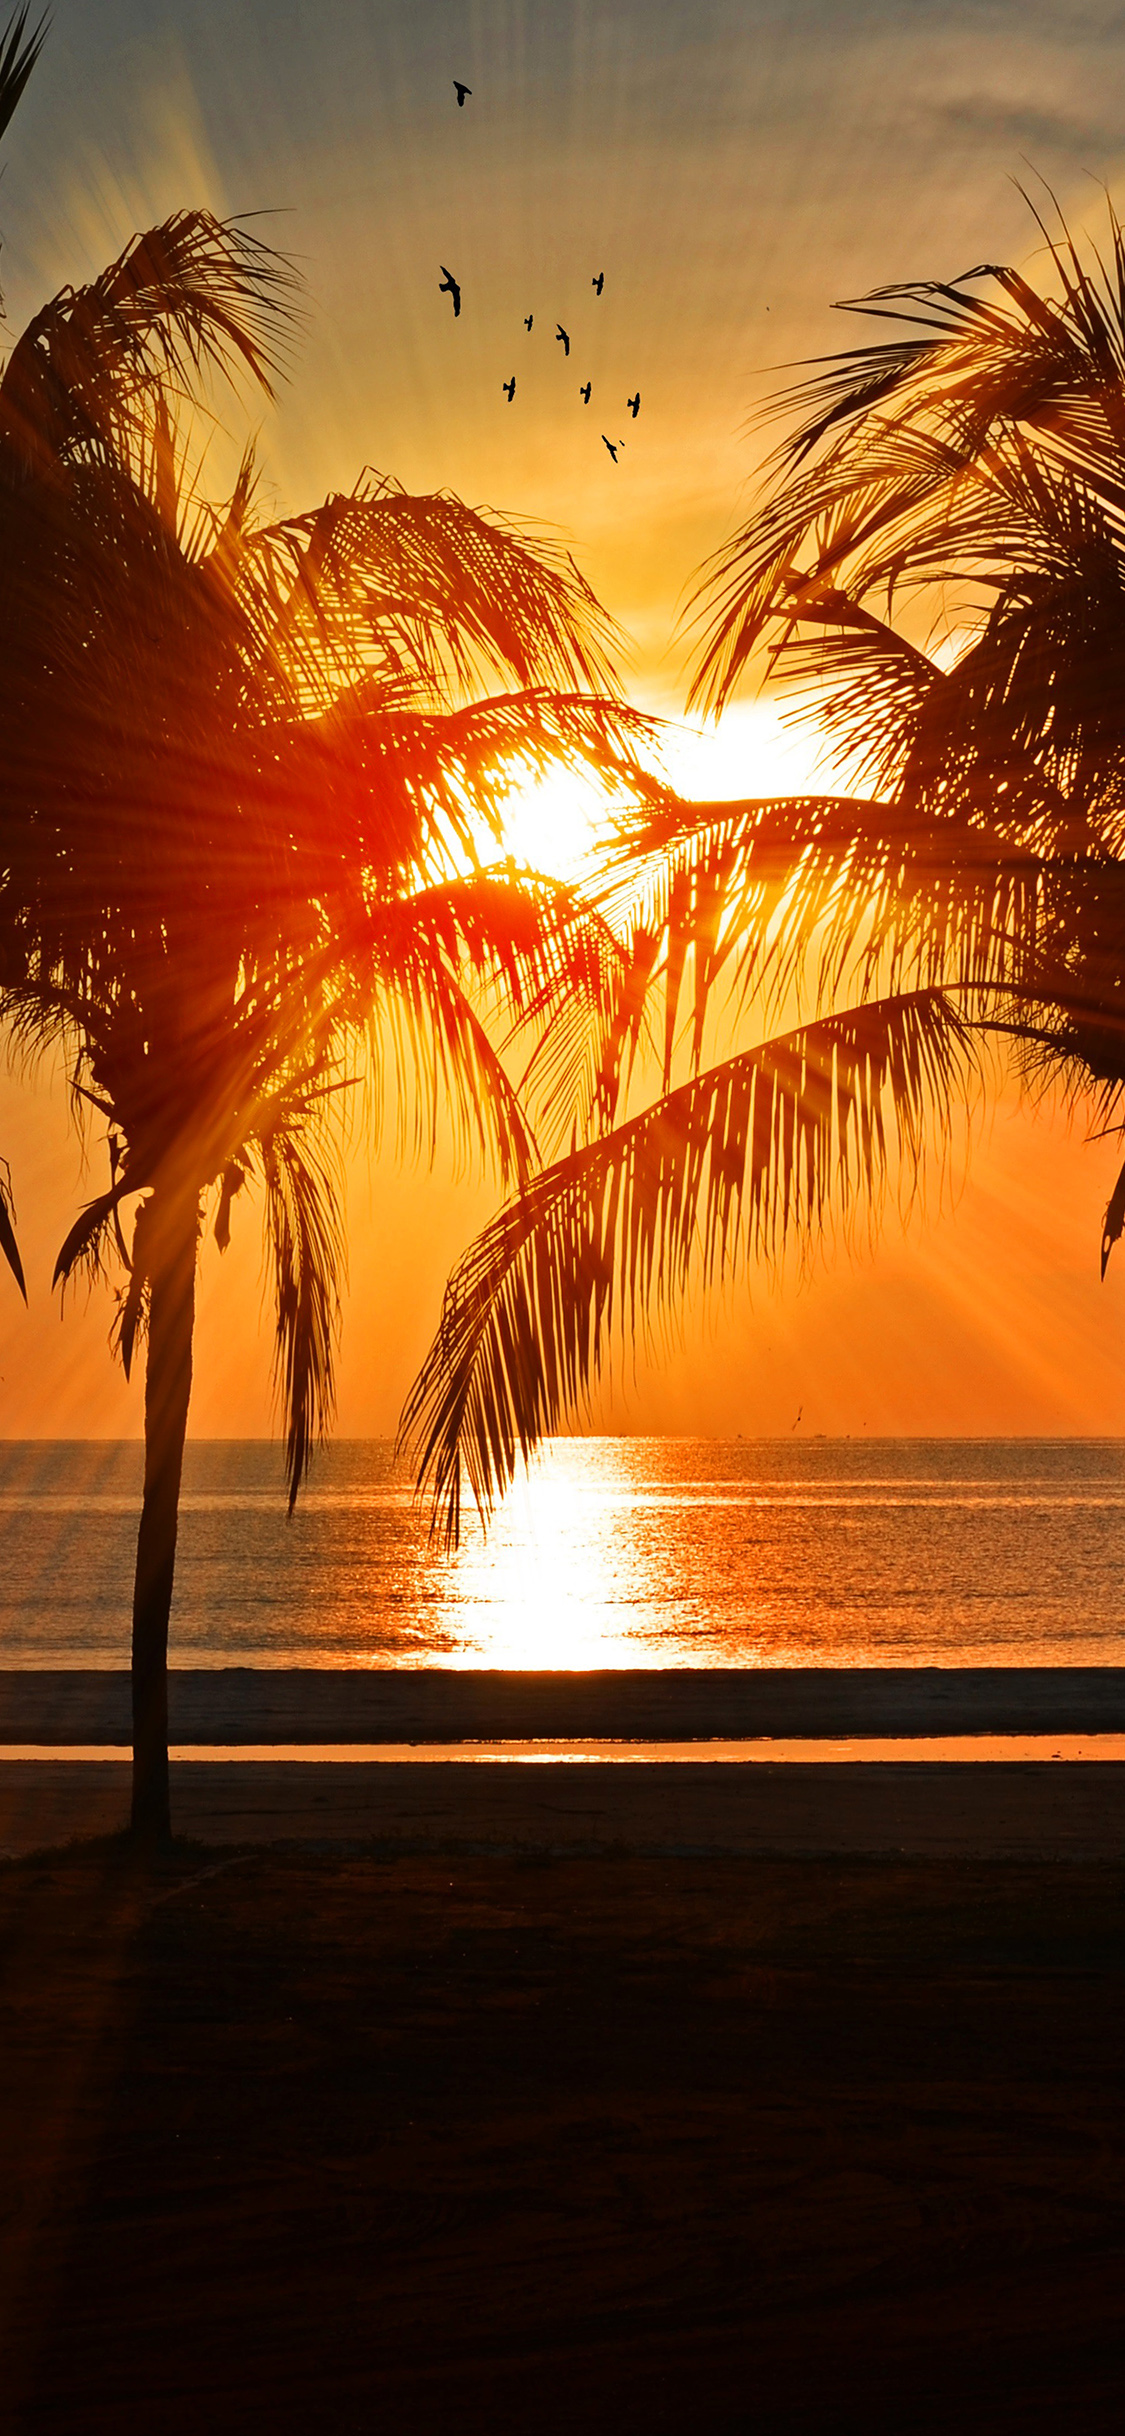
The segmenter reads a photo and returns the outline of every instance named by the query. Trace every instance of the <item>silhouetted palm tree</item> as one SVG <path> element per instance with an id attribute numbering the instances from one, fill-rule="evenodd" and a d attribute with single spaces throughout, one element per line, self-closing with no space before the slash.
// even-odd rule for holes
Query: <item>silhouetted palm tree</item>
<path id="1" fill-rule="evenodd" d="M 10 20 L 0 40 L 0 136 L 5 132 L 18 105 L 42 47 L 47 27 L 43 20 L 29 37 L 27 30 L 28 9 L 23 7 Z M 13 1221 L 13 1205 L 9 1170 L 6 1162 L 0 1160 L 0 1253 L 7 1262 L 25 1299 L 26 1287 Z"/>
<path id="2" fill-rule="evenodd" d="M 611 627 L 565 553 L 445 494 L 413 496 L 372 475 L 305 514 L 271 522 L 258 516 L 250 457 L 221 511 L 203 499 L 178 422 L 206 373 L 242 365 L 263 388 L 292 324 L 288 266 L 243 230 L 186 212 L 136 240 L 96 283 L 53 299 L 17 342 L 0 383 L 0 764 L 0 1016 L 31 1047 L 55 1036 L 68 1056 L 76 1097 L 108 1126 L 109 1184 L 83 1211 L 60 1253 L 55 1277 L 124 1264 L 117 1337 L 126 1368 L 147 1332 L 144 1489 L 133 1609 L 134 1826 L 150 1835 L 168 1831 L 166 1645 L 191 1371 L 196 1266 L 207 1197 L 220 1247 L 242 1188 L 261 1191 L 276 1287 L 277 1345 L 291 1501 L 329 1411 L 342 1244 L 336 1168 L 349 1085 L 361 1081 L 372 1123 L 389 1088 L 430 1145 L 441 1111 L 521 1178 L 535 1154 L 529 1122 L 488 1025 L 495 1014 L 526 1037 L 555 1123 L 598 1087 L 602 1037 L 619 989 L 622 957 L 605 922 L 562 883 L 479 859 L 499 837 L 513 766 L 564 758 L 642 784 L 631 751 L 645 724 L 609 695 Z M 474 699 L 496 675 L 515 690 Z"/>
<path id="3" fill-rule="evenodd" d="M 770 408 L 799 418 L 768 469 L 763 504 L 705 574 L 700 598 L 708 621 L 693 697 L 720 712 L 763 650 L 769 672 L 815 707 L 823 731 L 878 794 L 660 809 L 628 824 L 618 850 L 650 870 L 650 975 L 667 990 L 666 1077 L 685 964 L 695 963 L 694 1074 L 627 1124 L 540 1176 L 476 1243 L 449 1284 L 441 1328 L 407 1410 L 438 1498 L 455 1529 L 463 1466 L 486 1507 L 523 1453 L 582 1395 L 597 1366 L 615 1308 L 631 1324 L 648 1302 L 683 1288 L 696 1251 L 709 1272 L 747 1248 L 771 1250 L 876 1182 L 885 1165 L 881 1107 L 893 1108 L 908 1165 L 971 1071 L 975 1041 L 1006 1042 L 1029 1089 L 1057 1079 L 1088 1102 L 1104 1132 L 1125 1133 L 1125 243 L 1113 213 L 1108 265 L 1084 254 L 1065 231 L 1048 245 L 1056 293 L 1040 293 L 1016 271 L 984 265 L 954 281 L 884 289 L 854 308 L 907 326 L 882 343 L 834 358 Z M 712 1067 L 702 1064 L 704 1012 L 724 981 L 741 1023 L 811 999 L 813 1019 Z M 1125 1223 L 1125 1169 L 1106 1211 L 1102 1265 Z"/>

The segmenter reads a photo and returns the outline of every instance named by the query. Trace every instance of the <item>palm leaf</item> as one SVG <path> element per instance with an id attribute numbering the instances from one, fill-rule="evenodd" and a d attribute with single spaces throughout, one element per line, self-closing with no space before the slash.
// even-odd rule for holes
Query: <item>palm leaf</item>
<path id="1" fill-rule="evenodd" d="M 915 749 L 927 712 L 940 720 L 944 671 L 918 646 L 843 591 L 824 591 L 814 586 L 815 597 L 805 604 L 798 595 L 791 603 L 792 620 L 770 652 L 770 674 L 800 707 L 814 708 L 820 731 L 847 757 L 856 791 L 868 783 L 882 795 L 890 791 Z"/>
<path id="2" fill-rule="evenodd" d="M 224 1251 L 229 1248 L 230 1236 L 230 1216 L 233 1200 L 243 1188 L 246 1180 L 246 1169 L 239 1159 L 227 1160 L 221 1174 L 220 1198 L 214 1225 L 214 1239 L 219 1250 Z"/>
<path id="3" fill-rule="evenodd" d="M 338 1192 L 330 1171 L 299 1128 L 280 1128 L 263 1142 L 267 1218 L 276 1297 L 275 1379 L 281 1396 L 286 1437 L 286 1475 L 292 1512 L 315 1445 L 326 1429 L 334 1407 L 334 1351 L 344 1255 Z"/>
<path id="4" fill-rule="evenodd" d="M 451 710 L 431 711 L 347 695 L 344 706 L 319 718 L 282 719 L 264 724 L 254 746 L 263 823 L 272 828 L 291 878 L 313 895 L 353 887 L 359 874 L 380 893 L 442 877 L 479 860 L 490 839 L 501 842 L 513 787 L 553 765 L 587 768 L 618 796 L 653 806 L 665 800 L 668 791 L 637 756 L 656 743 L 660 724 L 602 696 L 572 695 L 534 688 L 519 694 L 494 696 Z"/>
<path id="5" fill-rule="evenodd" d="M 26 31 L 29 13 L 28 6 L 23 6 L 10 20 L 0 43 L 0 136 L 5 132 L 15 112 L 44 43 L 50 19 L 44 14 L 29 36 Z"/>
<path id="6" fill-rule="evenodd" d="M 126 1380 L 130 1380 L 133 1357 L 138 1333 L 145 1323 L 150 1281 L 148 1239 L 151 1230 L 153 1203 L 151 1199 L 139 1206 L 134 1225 L 128 1284 L 120 1309 L 116 1340 Z"/>
<path id="7" fill-rule="evenodd" d="M 561 543 L 523 531 L 495 511 L 470 509 L 449 493 L 411 495 L 383 477 L 366 476 L 353 492 L 334 495 L 312 511 L 256 533 L 245 557 L 242 581 L 264 640 L 308 709 L 323 708 L 366 675 L 413 691 L 421 707 L 435 707 L 500 675 L 525 688 L 616 690 L 613 659 L 619 635 Z"/>
<path id="8" fill-rule="evenodd" d="M 1105 1211 L 1100 1252 L 1100 1274 L 1104 1282 L 1109 1258 L 1114 1244 L 1120 1240 L 1125 1228 L 1125 1165 L 1119 1174 Z"/>
<path id="9" fill-rule="evenodd" d="M 99 278 L 83 288 L 62 290 L 32 319 L 11 353 L 0 384 L 0 463 L 5 448 L 22 467 L 46 472 L 81 448 L 112 443 L 115 435 L 134 431 L 136 409 L 159 379 L 190 391 L 205 370 L 228 372 L 240 364 L 268 395 L 293 314 L 293 275 L 285 259 L 235 222 L 222 223 L 203 210 L 183 210 L 133 240 Z"/>
<path id="10" fill-rule="evenodd" d="M 27 1299 L 26 1285 L 14 1225 L 14 1203 L 11 1186 L 10 1169 L 6 1161 L 0 1161 L 0 1252 L 8 1263 L 25 1303 Z"/>
<path id="11" fill-rule="evenodd" d="M 1103 887 L 1106 858 L 1093 839 L 1071 837 L 1067 857 L 1047 855 L 964 814 L 930 818 L 907 805 L 847 797 L 802 797 L 710 805 L 683 803 L 618 823 L 605 905 L 612 923 L 646 942 L 645 993 L 664 977 L 666 1068 L 685 972 L 694 966 L 691 1056 L 700 1064 L 704 1022 L 712 996 L 740 1019 L 754 1006 L 764 1021 L 783 1020 L 786 1008 L 829 1005 L 841 994 L 878 995 L 943 984 L 967 997 L 1035 987 L 1060 888 Z"/>
<path id="12" fill-rule="evenodd" d="M 380 951 L 387 994 L 397 994 L 404 974 L 420 961 L 422 970 L 455 973 L 475 994 L 481 1016 L 505 1023 L 507 1047 L 521 1044 L 527 1056 L 519 1092 L 522 1101 L 533 1088 L 545 1122 L 556 1130 L 584 1124 L 595 1107 L 604 1112 L 602 1082 L 618 1013 L 628 958 L 601 913 L 574 886 L 508 865 L 459 877 L 413 895 L 370 921 L 376 933 L 391 925 Z"/>
<path id="13" fill-rule="evenodd" d="M 504 1179 L 526 1174 L 536 1155 L 534 1138 L 516 1089 L 481 1017 L 448 955 L 451 929 L 447 891 L 430 891 L 414 899 L 394 900 L 374 910 L 367 926 L 368 948 L 378 979 L 367 1030 L 374 1043 L 381 1034 L 389 1040 L 396 1075 L 399 1149 L 433 1157 L 442 1121 L 448 1123 L 458 1149 L 476 1148 L 483 1156 L 495 1152 Z"/>
<path id="14" fill-rule="evenodd" d="M 719 709 L 740 680 L 769 617 L 788 614 L 793 591 L 844 578 L 853 601 L 877 586 L 949 576 L 951 539 L 965 566 L 973 560 L 977 496 L 1019 431 L 1053 474 L 1074 476 L 1115 518 L 1125 513 L 1125 241 L 1111 209 L 1112 267 L 1082 259 L 1066 228 L 1049 242 L 1062 300 L 1039 295 L 1018 272 L 984 264 L 953 282 L 916 282 L 879 290 L 845 308 L 906 324 L 903 336 L 872 349 L 852 349 L 769 403 L 767 414 L 798 417 L 772 463 L 764 504 L 705 570 L 694 604 L 706 627 L 692 697 Z M 995 524 L 976 569 L 987 574 L 990 555 L 1004 556 L 1004 535 Z M 1000 287 L 1002 304 L 974 294 L 968 283 L 988 279 Z"/>
<path id="15" fill-rule="evenodd" d="M 86 1266 L 94 1276 L 100 1272 L 104 1237 L 124 1196 L 138 1189 L 136 1181 L 129 1183 L 123 1178 L 108 1191 L 97 1196 L 85 1206 L 68 1232 L 57 1256 L 52 1278 L 52 1286 L 66 1282 L 77 1267 Z"/>
<path id="16" fill-rule="evenodd" d="M 613 1322 L 635 1329 L 649 1310 L 682 1295 L 696 1258 L 705 1278 L 730 1273 L 740 1254 L 775 1255 L 790 1236 L 810 1237 L 833 1207 L 846 1213 L 858 1192 L 871 1194 L 887 1170 L 890 1132 L 909 1169 L 922 1162 L 927 1113 L 946 1110 L 971 1061 L 963 1022 L 939 994 L 923 994 L 852 1010 L 740 1054 L 668 1095 L 643 1114 L 536 1176 L 469 1249 L 447 1288 L 439 1331 L 403 1412 L 402 1433 L 418 1447 L 419 1480 L 431 1484 L 434 1514 L 451 1542 L 459 1531 L 464 1475 L 483 1515 L 511 1482 L 517 1464 L 584 1399 L 596 1377 Z"/>
<path id="17" fill-rule="evenodd" d="M 850 562 L 865 550 L 900 574 L 904 535 L 933 528 L 923 523 L 938 499 L 967 474 L 972 448 L 924 430 L 885 431 L 879 425 L 865 447 L 857 444 L 846 459 L 831 457 L 802 479 L 784 486 L 734 538 L 705 565 L 689 603 L 690 622 L 705 629 L 688 702 L 721 712 L 748 668 L 765 629 L 774 617 L 790 618 L 795 598 L 808 601 L 813 586 L 839 590 Z"/>

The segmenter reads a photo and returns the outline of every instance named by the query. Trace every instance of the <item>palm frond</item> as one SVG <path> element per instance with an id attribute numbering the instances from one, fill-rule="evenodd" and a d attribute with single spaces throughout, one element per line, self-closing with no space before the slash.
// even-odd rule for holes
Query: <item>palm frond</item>
<path id="1" fill-rule="evenodd" d="M 42 474 L 91 446 L 116 445 L 134 430 L 137 407 L 160 381 L 193 393 L 202 373 L 242 367 L 268 396 L 294 319 L 294 274 L 285 259 L 236 222 L 221 222 L 204 210 L 183 210 L 134 239 L 97 279 L 81 289 L 63 289 L 34 317 L 16 343 L 0 381 L 0 459 Z"/>
<path id="2" fill-rule="evenodd" d="M 870 783 L 881 796 L 889 792 L 915 748 L 926 713 L 940 715 L 940 693 L 945 673 L 921 648 L 845 593 L 825 592 L 804 608 L 798 599 L 792 602 L 792 620 L 771 650 L 769 672 L 801 711 L 814 708 L 820 732 L 846 756 L 856 790 Z"/>
<path id="3" fill-rule="evenodd" d="M 668 797 L 664 785 L 637 756 L 644 747 L 656 748 L 660 724 L 603 697 L 558 694 L 537 687 L 521 694 L 493 696 L 454 710 L 428 712 L 346 695 L 342 706 L 320 718 L 265 723 L 254 745 L 263 825 L 270 823 L 285 859 L 285 882 L 330 900 L 340 890 L 384 894 L 445 878 L 502 841 L 512 790 L 553 765 L 587 769 L 619 798 L 655 806 Z"/>
<path id="4" fill-rule="evenodd" d="M 385 477 L 368 474 L 351 493 L 335 494 L 309 513 L 257 531 L 243 561 L 242 586 L 270 649 L 309 711 L 328 707 L 347 687 L 373 681 L 411 692 L 419 708 L 440 707 L 500 676 L 523 688 L 617 692 L 614 659 L 620 637 L 564 547 L 549 536 L 521 529 L 494 510 L 470 509 L 450 493 L 413 495 Z"/>
<path id="5" fill-rule="evenodd" d="M 127 1194 L 137 1190 L 136 1182 L 129 1183 L 123 1178 L 108 1191 L 94 1197 L 82 1210 L 67 1234 L 57 1256 L 51 1285 L 66 1284 L 77 1268 L 85 1268 L 92 1278 L 100 1275 L 103 1263 L 103 1245 L 121 1201 Z"/>
<path id="6" fill-rule="evenodd" d="M 315 1150 L 302 1128 L 280 1128 L 262 1143 L 268 1229 L 276 1299 L 276 1343 L 275 1376 L 282 1403 L 286 1440 L 286 1475 L 292 1512 L 315 1446 L 327 1428 L 334 1408 L 334 1359 L 344 1255 L 338 1187 L 324 1157 Z"/>
<path id="7" fill-rule="evenodd" d="M 1105 1211 L 1100 1251 L 1100 1274 L 1104 1283 L 1110 1255 L 1114 1244 L 1120 1240 L 1125 1229 L 1125 1165 L 1119 1174 Z"/>
<path id="8" fill-rule="evenodd" d="M 1111 258 L 1107 266 L 1093 247 L 1083 256 L 1050 189 L 1056 224 L 1054 234 L 1030 196 L 1020 189 L 1045 240 L 1060 290 L 1057 298 L 1042 294 L 1012 267 L 984 262 L 948 281 L 916 281 L 886 286 L 837 306 L 839 310 L 906 326 L 900 337 L 867 349 L 856 348 L 826 360 L 810 379 L 766 407 L 763 420 L 804 407 L 807 419 L 780 444 L 779 462 L 796 465 L 815 453 L 830 432 L 866 423 L 873 408 L 893 401 L 900 412 L 912 412 L 920 402 L 951 417 L 969 415 L 980 431 L 1021 422 L 1082 453 L 1120 452 L 1123 435 L 1122 388 L 1125 371 L 1125 238 L 1118 215 L 1106 196 Z M 1007 305 L 973 292 L 980 281 L 998 287 Z"/>
<path id="9" fill-rule="evenodd" d="M 899 582 L 905 538 L 920 529 L 930 536 L 933 523 L 924 523 L 934 504 L 962 480 L 972 480 L 972 452 L 967 443 L 956 445 L 944 436 L 906 428 L 889 433 L 879 426 L 843 460 L 833 455 L 803 477 L 781 486 L 744 528 L 706 563 L 689 601 L 689 623 L 704 630 L 688 703 L 719 713 L 747 671 L 766 628 L 777 616 L 788 622 L 796 602 L 811 603 L 815 588 L 858 596 L 858 586 L 843 577 L 862 551 L 895 569 Z"/>
<path id="10" fill-rule="evenodd" d="M 1086 833 L 1069 837 L 1067 853 L 1047 852 L 961 812 L 931 816 L 903 802 L 847 797 L 799 797 L 670 807 L 620 822 L 603 903 L 613 926 L 646 941 L 644 992 L 664 988 L 666 1080 L 682 990 L 692 973 L 691 1055 L 699 1065 L 707 1013 L 714 998 L 741 1021 L 753 1006 L 761 1022 L 792 1020 L 793 1009 L 826 1009 L 842 995 L 867 997 L 942 985 L 981 1005 L 995 992 L 1033 989 L 1052 933 L 1062 929 L 1075 905 L 1060 892 L 1105 889 L 1106 852 Z"/>
<path id="11" fill-rule="evenodd" d="M 468 874 L 415 894 L 394 912 L 388 946 L 383 955 L 386 992 L 396 992 L 409 959 L 403 954 L 400 923 L 408 915 L 412 931 L 410 954 L 460 976 L 487 1027 L 504 1026 L 504 1050 L 520 1048 L 525 1059 L 516 1105 L 527 1110 L 533 1094 L 538 1119 L 556 1139 L 607 1115 L 605 1081 L 629 957 L 598 908 L 577 887 L 509 864 Z"/>
<path id="12" fill-rule="evenodd" d="M 230 1218 L 233 1201 L 242 1190 L 246 1182 L 247 1168 L 238 1158 L 228 1160 L 221 1171 L 220 1196 L 213 1229 L 215 1242 L 221 1252 L 229 1248 L 230 1236 Z"/>
<path id="13" fill-rule="evenodd" d="M 23 5 L 10 20 L 0 41 L 0 136 L 5 132 L 15 112 L 43 46 L 50 23 L 49 16 L 45 13 L 31 32 L 27 33 L 29 8 Z"/>
<path id="14" fill-rule="evenodd" d="M 796 467 L 815 457 L 831 434 L 834 449 L 869 421 L 875 409 L 893 407 L 900 418 L 922 398 L 931 406 L 941 382 L 943 419 L 951 422 L 969 413 L 984 426 L 1045 407 L 1051 389 L 1078 387 L 1083 361 L 1064 310 L 1038 294 L 1010 268 L 988 263 L 973 266 L 950 281 L 920 280 L 881 287 L 860 298 L 844 299 L 834 309 L 901 326 L 899 336 L 870 346 L 850 348 L 813 364 L 812 376 L 766 404 L 761 421 L 795 413 L 803 418 L 778 447 L 778 465 Z M 994 282 L 1017 305 L 1014 313 L 973 291 L 973 282 Z"/>
<path id="15" fill-rule="evenodd" d="M 439 1331 L 403 1412 L 402 1435 L 418 1447 L 418 1479 L 431 1485 L 434 1516 L 452 1542 L 459 1532 L 463 1477 L 486 1515 L 539 1441 L 585 1398 L 599 1369 L 614 1318 L 635 1331 L 647 1312 L 682 1294 L 696 1259 L 705 1279 L 731 1272 L 740 1254 L 775 1255 L 790 1236 L 810 1236 L 833 1207 L 846 1214 L 859 1191 L 870 1196 L 885 1174 L 891 1147 L 915 1171 L 923 1159 L 927 1115 L 943 1113 L 966 1080 L 972 1058 L 965 1025 L 939 993 L 920 993 L 839 1014 L 735 1056 L 671 1093 L 640 1116 L 537 1175 L 473 1244 L 447 1286 Z"/>
<path id="16" fill-rule="evenodd" d="M 127 1288 L 120 1302 L 113 1346 L 120 1356 L 126 1380 L 130 1379 L 134 1353 L 138 1337 L 147 1329 L 151 1295 L 150 1254 L 149 1240 L 153 1227 L 153 1203 L 151 1199 L 140 1204 L 134 1224 Z"/>
<path id="17" fill-rule="evenodd" d="M 1054 480 L 1070 475 L 1115 518 L 1125 515 L 1125 239 L 1111 206 L 1111 267 L 1082 256 L 1060 217 L 1060 236 L 1048 240 L 1062 296 L 1042 296 L 1014 269 L 981 264 L 952 282 L 921 281 L 881 289 L 843 308 L 904 324 L 901 337 L 837 356 L 769 404 L 767 414 L 797 418 L 768 471 L 765 500 L 749 523 L 704 569 L 693 611 L 706 630 L 691 697 L 719 710 L 743 675 L 768 620 L 789 614 L 794 592 L 831 581 L 857 600 L 874 587 L 948 576 L 951 562 L 972 563 L 977 494 L 1020 435 Z M 976 563 L 987 578 L 990 557 L 1005 554 L 992 498 L 993 544 Z M 974 293 L 971 282 L 998 285 L 1002 302 Z"/>
<path id="18" fill-rule="evenodd" d="M 446 891 L 434 890 L 379 906 L 371 915 L 365 936 L 378 983 L 369 994 L 369 1034 L 389 1040 L 395 1074 L 399 1149 L 433 1158 L 443 1124 L 448 1126 L 456 1151 L 496 1158 L 504 1180 L 527 1173 L 536 1155 L 535 1141 L 516 1088 L 455 965 L 464 907 L 452 908 Z M 376 1055 L 375 1072 L 382 1072 L 386 1060 Z"/>
<path id="19" fill-rule="evenodd" d="M 0 1161 L 0 1250 L 12 1273 L 26 1305 L 27 1301 L 26 1284 L 15 1229 L 15 1211 L 10 1169 L 8 1161 Z"/>
<path id="20" fill-rule="evenodd" d="M 572 694 L 534 685 L 517 693 L 486 697 L 452 710 L 427 714 L 389 704 L 330 724 L 331 749 L 356 753 L 359 765 L 375 783 L 374 802 L 381 812 L 387 794 L 382 774 L 406 789 L 421 814 L 418 853 L 444 829 L 461 852 L 477 853 L 482 828 L 501 842 L 513 787 L 558 765 L 586 769 L 610 791 L 653 808 L 670 799 L 666 785 L 640 755 L 658 750 L 662 723 L 604 695 Z M 362 824 L 356 841 L 365 856 L 379 857 L 379 831 Z"/>

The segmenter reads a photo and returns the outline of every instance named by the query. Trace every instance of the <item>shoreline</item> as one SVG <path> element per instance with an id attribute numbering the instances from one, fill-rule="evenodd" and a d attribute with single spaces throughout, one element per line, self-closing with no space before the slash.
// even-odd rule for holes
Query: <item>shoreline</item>
<path id="1" fill-rule="evenodd" d="M 168 1677 L 170 1740 L 177 1745 L 440 1745 L 576 1740 L 651 1743 L 1000 1735 L 1125 1733 L 1125 1667 L 811 1666 L 796 1667 L 620 1667 L 538 1669 L 433 1666 L 322 1669 L 308 1666 L 171 1669 Z M 131 1680 L 125 1669 L 0 1669 L 0 1745 L 130 1744 Z"/>

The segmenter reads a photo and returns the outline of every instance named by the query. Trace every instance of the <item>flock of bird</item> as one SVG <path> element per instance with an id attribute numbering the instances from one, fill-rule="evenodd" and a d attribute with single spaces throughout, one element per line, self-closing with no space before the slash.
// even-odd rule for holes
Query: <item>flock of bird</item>
<path id="1" fill-rule="evenodd" d="M 450 295 L 455 319 L 461 314 L 462 290 L 459 281 L 443 263 L 439 293 Z M 467 99 L 472 97 L 472 88 L 455 78 L 454 85 L 458 108 L 463 109 Z M 555 341 L 562 344 L 565 356 L 569 359 L 571 342 L 569 333 L 560 322 L 556 324 Z M 619 451 L 625 444 L 622 440 L 613 441 L 603 432 L 601 437 L 616 466 Z M 635 422 L 640 410 L 641 397 L 639 385 L 634 395 L 626 400 L 626 406 Z M 514 373 L 500 385 L 509 403 L 513 403 L 516 389 L 516 377 Z M 604 271 L 600 271 L 590 279 L 596 295 L 599 299 L 603 293 L 605 276 Z M 577 393 L 587 407 L 592 397 L 592 382 L 588 377 Z M 529 335 L 533 329 L 534 313 L 530 312 L 524 319 L 525 330 Z"/>

